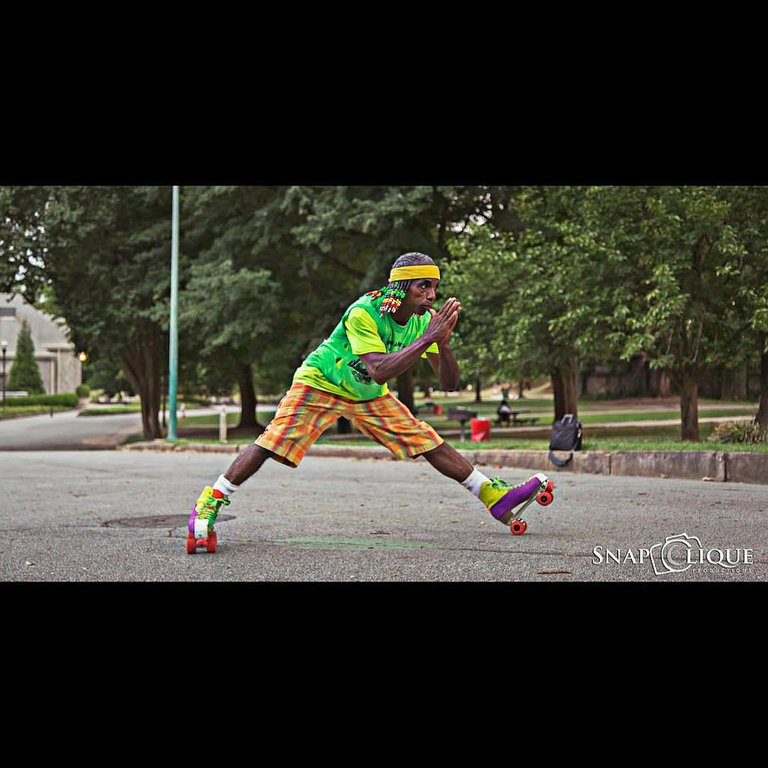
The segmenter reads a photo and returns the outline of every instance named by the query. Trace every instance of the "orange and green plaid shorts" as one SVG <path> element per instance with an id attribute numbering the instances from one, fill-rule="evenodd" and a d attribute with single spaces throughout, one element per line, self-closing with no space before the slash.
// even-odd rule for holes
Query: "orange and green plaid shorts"
<path id="1" fill-rule="evenodd" d="M 438 447 L 444 441 L 428 423 L 416 419 L 404 404 L 390 393 L 368 401 L 354 401 L 300 383 L 294 382 L 279 404 L 274 417 L 254 443 L 273 453 L 276 460 L 295 468 L 315 441 L 342 416 L 347 418 L 362 432 L 391 451 L 397 459 L 412 458 Z"/>

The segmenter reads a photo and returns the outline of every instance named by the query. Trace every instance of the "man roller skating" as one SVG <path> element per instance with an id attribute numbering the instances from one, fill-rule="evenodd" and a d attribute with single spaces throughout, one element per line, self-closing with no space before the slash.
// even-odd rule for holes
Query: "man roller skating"
<path id="1" fill-rule="evenodd" d="M 535 497 L 541 504 L 551 501 L 552 482 L 541 472 L 514 487 L 499 478 L 489 479 L 439 436 L 431 425 L 416 418 L 388 389 L 386 382 L 410 369 L 420 358 L 426 358 L 437 375 L 442 390 L 456 390 L 459 386 L 459 369 L 449 343 L 462 307 L 456 298 L 450 296 L 439 310 L 433 309 L 440 280 L 439 268 L 428 255 L 408 252 L 394 261 L 386 287 L 367 293 L 348 307 L 332 333 L 310 354 L 295 373 L 291 387 L 280 402 L 276 414 L 255 442 L 243 450 L 213 485 L 204 488 L 190 514 L 187 552 L 195 552 L 198 540 L 216 543 L 214 525 L 222 506 L 229 505 L 231 496 L 270 458 L 295 469 L 312 444 L 342 416 L 351 420 L 363 433 L 389 449 L 399 459 L 423 456 L 438 472 L 462 484 L 482 502 L 494 518 L 505 525 L 516 518 L 516 509 Z"/>

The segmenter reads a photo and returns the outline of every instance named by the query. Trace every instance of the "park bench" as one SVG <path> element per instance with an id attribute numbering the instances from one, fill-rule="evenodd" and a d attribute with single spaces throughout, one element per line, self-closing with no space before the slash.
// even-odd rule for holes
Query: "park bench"
<path id="1" fill-rule="evenodd" d="M 449 408 L 447 414 L 447 421 L 457 421 L 460 425 L 460 440 L 465 441 L 465 427 L 467 422 L 471 419 L 477 417 L 477 412 L 459 408 Z"/>
<path id="2" fill-rule="evenodd" d="M 515 426 L 523 424 L 535 424 L 539 419 L 539 417 L 521 417 L 520 414 L 527 413 L 527 410 L 511 410 L 507 413 L 499 413 L 496 420 L 497 426 Z"/>

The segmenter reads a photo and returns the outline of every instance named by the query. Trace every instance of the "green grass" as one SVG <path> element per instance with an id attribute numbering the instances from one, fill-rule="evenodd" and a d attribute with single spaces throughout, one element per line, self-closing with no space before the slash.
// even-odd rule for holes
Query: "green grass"
<path id="1" fill-rule="evenodd" d="M 600 413 L 600 405 L 590 402 L 579 403 L 585 412 L 579 416 L 585 426 L 585 435 L 582 447 L 584 451 L 737 451 L 768 452 L 768 445 L 711 443 L 706 441 L 716 425 L 710 423 L 700 423 L 700 443 L 680 442 L 679 414 L 677 410 L 643 410 L 643 406 L 626 406 L 626 413 Z M 501 429 L 494 424 L 492 428 L 493 440 L 473 444 L 469 439 L 469 427 L 465 427 L 467 438 L 463 443 L 458 437 L 446 438 L 457 449 L 472 450 L 549 450 L 549 431 L 533 431 L 525 426 Z M 220 414 L 214 412 L 207 415 L 191 416 L 178 420 L 178 427 L 182 436 L 177 444 L 193 443 L 222 444 L 215 429 L 219 423 Z M 746 403 L 720 403 L 716 401 L 707 403 L 699 412 L 700 417 L 731 416 L 755 416 L 756 406 Z M 487 400 L 479 404 L 470 399 L 458 399 L 435 397 L 432 402 L 442 402 L 445 413 L 448 407 L 463 407 L 494 419 L 498 400 Z M 522 409 L 531 410 L 530 416 L 539 416 L 537 427 L 550 427 L 552 418 L 552 401 L 547 399 L 527 399 L 512 402 Z M 319 439 L 318 445 L 358 446 L 370 447 L 378 444 L 354 432 L 348 439 Z M 458 422 L 448 422 L 445 415 L 437 416 L 422 413 L 420 417 L 431 423 L 440 431 L 459 428 Z M 662 426 L 634 426 L 606 427 L 601 424 L 656 420 L 668 420 L 674 423 Z M 210 437 L 183 439 L 183 427 L 211 427 Z M 246 445 L 253 442 L 254 436 L 228 438 L 226 445 Z M 227 413 L 227 427 L 235 427 L 239 422 L 240 412 Z M 259 413 L 259 421 L 264 424 L 272 415 L 268 413 Z M 618 409 L 618 406 L 607 403 L 604 408 Z M 333 429 L 327 434 L 336 436 Z"/>
<path id="2" fill-rule="evenodd" d="M 219 424 L 220 414 L 217 413 L 209 415 L 202 415 L 186 416 L 177 420 L 178 426 L 216 426 Z M 228 426 L 236 426 L 240 420 L 240 411 L 236 412 L 228 412 L 226 420 Z M 263 418 L 260 418 L 263 424 Z"/>
<path id="3" fill-rule="evenodd" d="M 708 451 L 731 452 L 768 452 L 768 444 L 744 444 L 701 442 L 695 443 L 649 437 L 648 438 L 613 440 L 584 440 L 582 446 L 582 451 L 610 452 L 625 451 Z M 476 443 L 467 440 L 463 442 L 457 439 L 448 439 L 449 443 L 458 450 L 474 451 L 493 450 L 510 450 L 547 451 L 549 447 L 549 440 L 519 440 L 515 441 L 493 440 Z M 341 446 L 362 446 L 369 447 L 377 444 L 368 440 L 343 440 L 325 441 L 321 439 L 317 444 Z"/>
<path id="4" fill-rule="evenodd" d="M 84 416 L 88 417 L 132 413 L 141 413 L 141 404 L 116 404 L 114 405 L 107 405 L 96 407 L 89 407 L 85 408 L 80 411 L 80 416 Z"/>
<path id="5" fill-rule="evenodd" d="M 14 418 L 20 416 L 46 414 L 52 412 L 60 412 L 73 410 L 73 408 L 67 406 L 32 405 L 28 406 L 23 406 L 7 407 L 4 409 L 0 406 L 0 420 Z"/>
<path id="6" fill-rule="evenodd" d="M 604 407 L 595 408 L 593 403 L 580 403 L 578 417 L 584 425 L 640 421 L 655 421 L 662 420 L 679 422 L 680 414 L 678 408 L 662 410 L 658 409 L 647 410 L 648 406 L 617 406 L 608 404 Z M 422 411 L 418 416 L 437 428 L 459 428 L 459 422 L 447 420 L 447 411 L 451 408 L 460 408 L 478 413 L 478 417 L 491 418 L 495 426 L 497 402 L 489 402 L 475 403 L 471 400 L 453 401 L 447 400 L 443 405 L 443 414 L 438 416 L 431 413 Z M 699 418 L 728 417 L 755 417 L 757 410 L 757 404 L 739 403 L 716 403 L 699 409 Z M 550 427 L 553 420 L 553 408 L 552 401 L 540 400 L 526 400 L 512 402 L 513 408 L 528 412 L 521 414 L 521 418 L 537 418 L 536 427 Z M 607 410 L 623 412 L 603 412 Z M 515 429 L 525 429 L 524 425 Z"/>
<path id="7" fill-rule="evenodd" d="M 637 412 L 633 413 L 582 415 L 578 417 L 585 426 L 627 422 L 658 421 L 669 421 L 679 425 L 679 417 L 676 413 L 665 412 Z M 437 429 L 460 429 L 460 423 L 456 421 L 447 421 L 445 417 L 428 414 L 419 416 Z M 754 418 L 756 412 L 743 411 L 736 413 L 732 411 L 712 410 L 714 411 L 699 411 L 699 418 L 726 417 L 742 417 Z M 538 421 L 532 425 L 520 425 L 510 428 L 516 430 L 523 431 L 530 426 L 551 428 L 552 422 L 552 414 L 540 415 L 531 413 L 525 416 L 538 417 Z M 492 418 L 492 429 L 502 429 L 495 424 L 496 418 L 495 414 L 485 414 L 485 418 Z M 465 429 L 469 430 L 468 423 Z"/>
<path id="8" fill-rule="evenodd" d="M 708 451 L 731 452 L 768 452 L 768 444 L 750 444 L 712 443 L 705 440 L 697 443 L 682 442 L 678 439 L 654 434 L 643 436 L 607 439 L 592 438 L 583 441 L 582 451 L 614 452 L 619 451 Z M 473 443 L 468 439 L 462 443 L 458 438 L 451 438 L 447 440 L 455 449 L 471 451 L 496 450 L 511 450 L 546 451 L 549 447 L 549 439 L 490 440 L 479 443 Z M 362 436 L 360 439 L 330 440 L 322 438 L 317 441 L 317 445 L 371 447 L 379 444 Z M 217 438 L 195 438 L 172 441 L 174 445 L 184 445 L 193 443 L 208 444 L 222 444 Z M 247 445 L 253 443 L 254 437 L 228 439 L 223 445 Z M 143 436 L 134 436 L 125 442 L 143 442 Z"/>
<path id="9" fill-rule="evenodd" d="M 655 411 L 633 410 L 628 406 L 628 413 L 591 413 L 589 407 L 592 403 L 580 403 L 580 408 L 584 407 L 584 414 L 580 412 L 579 417 L 584 424 L 599 424 L 612 422 L 666 420 L 679 421 L 679 414 L 678 410 Z M 442 400 L 443 414 L 439 416 L 423 412 L 418 416 L 439 429 L 459 429 L 459 422 L 447 420 L 447 409 L 458 407 L 477 412 L 480 417 L 490 417 L 495 422 L 498 401 L 485 401 L 478 404 L 471 400 L 446 398 Z M 522 410 L 531 410 L 526 416 L 539 418 L 536 427 L 547 427 L 551 426 L 553 416 L 551 400 L 541 399 L 511 401 Z M 700 409 L 699 417 L 740 416 L 755 416 L 756 405 L 753 410 L 744 409 L 744 403 L 730 405 L 725 404 L 710 408 Z M 206 415 L 187 416 L 178 420 L 179 427 L 188 426 L 218 426 L 220 414 L 213 412 Z M 227 412 L 227 424 L 230 428 L 238 425 L 240 418 L 240 412 Z M 265 423 L 274 415 L 267 412 L 259 412 L 258 416 L 260 423 Z M 111 410 L 106 412 L 114 413 L 126 411 Z M 433 402 L 440 402 L 441 398 L 434 398 Z M 525 429 L 524 425 L 514 429 Z M 423 401 L 417 400 L 417 407 Z M 117 409 L 121 406 L 109 406 Z"/>
<path id="10" fill-rule="evenodd" d="M 589 414 L 579 415 L 579 419 L 585 424 L 596 424 L 629 421 L 679 420 L 681 415 L 676 411 L 668 411 L 650 412 L 638 411 L 630 413 L 617 413 Z M 700 409 L 698 413 L 699 418 L 726 417 L 747 417 L 754 418 L 757 412 L 756 408 L 752 411 L 744 409 L 737 410 L 724 408 Z"/>

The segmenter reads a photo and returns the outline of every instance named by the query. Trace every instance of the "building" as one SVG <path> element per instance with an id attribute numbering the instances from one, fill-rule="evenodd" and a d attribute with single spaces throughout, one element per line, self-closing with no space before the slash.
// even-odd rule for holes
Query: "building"
<path id="1" fill-rule="evenodd" d="M 15 355 L 18 337 L 23 319 L 28 322 L 38 364 L 46 394 L 55 394 L 74 391 L 82 382 L 82 366 L 74 346 L 68 339 L 68 330 L 62 320 L 58 320 L 27 303 L 20 295 L 0 293 L 0 345 L 6 341 L 6 381 L 9 376 Z M 5 383 L 2 379 L 2 370 L 0 370 L 0 387 L 5 388 Z"/>

